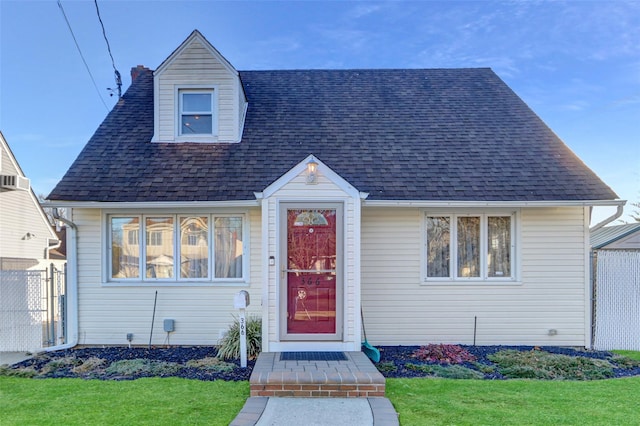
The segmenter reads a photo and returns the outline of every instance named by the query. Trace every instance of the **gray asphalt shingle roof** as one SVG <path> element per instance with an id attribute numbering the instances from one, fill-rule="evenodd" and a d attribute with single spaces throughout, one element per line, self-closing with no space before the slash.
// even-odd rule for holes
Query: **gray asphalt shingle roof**
<path id="1" fill-rule="evenodd" d="M 489 69 L 412 69 L 408 70 L 331 70 L 241 71 L 240 75 L 249 103 L 242 141 L 236 144 L 152 143 L 154 120 L 152 72 L 142 72 L 109 114 L 48 198 L 54 200 L 127 202 L 132 201 L 218 201 L 255 199 L 254 192 L 261 191 L 309 155 L 313 154 L 372 200 L 500 201 L 585 200 L 609 200 L 617 198 L 616 194 L 573 154 L 506 84 Z"/>

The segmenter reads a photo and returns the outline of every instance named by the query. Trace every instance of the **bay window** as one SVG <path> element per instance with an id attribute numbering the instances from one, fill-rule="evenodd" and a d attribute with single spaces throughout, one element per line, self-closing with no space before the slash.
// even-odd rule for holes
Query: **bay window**
<path id="1" fill-rule="evenodd" d="M 515 214 L 486 213 L 472 214 L 434 214 L 427 212 L 425 216 L 425 281 L 434 281 L 453 280 L 457 281 L 514 280 L 515 237 Z"/>
<path id="2" fill-rule="evenodd" d="M 244 277 L 245 255 L 243 241 L 245 220 L 243 215 L 232 214 L 192 215 L 141 214 L 137 215 L 112 215 L 108 216 L 109 281 L 222 281 L 241 281 Z"/>

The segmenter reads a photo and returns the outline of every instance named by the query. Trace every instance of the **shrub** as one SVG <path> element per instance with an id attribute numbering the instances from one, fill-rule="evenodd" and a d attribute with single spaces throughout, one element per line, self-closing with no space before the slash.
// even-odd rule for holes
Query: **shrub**
<path id="1" fill-rule="evenodd" d="M 446 364 L 461 364 L 465 362 L 471 362 L 476 361 L 476 357 L 463 348 L 457 345 L 445 344 L 428 344 L 430 345 L 420 347 L 413 354 L 414 357 L 422 361 L 429 362 L 436 362 Z"/>
<path id="2" fill-rule="evenodd" d="M 216 372 L 229 372 L 233 370 L 237 365 L 223 361 L 219 358 L 213 357 L 206 357 L 204 358 L 195 360 L 191 360 L 186 363 L 186 367 L 201 368 L 209 371 Z"/>
<path id="3" fill-rule="evenodd" d="M 593 380 L 609 378 L 614 376 L 612 364 L 605 360 L 594 359 L 583 357 L 576 357 L 549 353 L 545 351 L 535 350 L 524 352 L 513 350 L 504 350 L 488 356 L 490 360 L 496 363 L 501 374 L 509 378 L 523 378 L 553 380 Z"/>
<path id="4" fill-rule="evenodd" d="M 628 357 L 629 356 L 614 355 L 611 360 L 615 363 L 621 368 L 626 369 L 633 369 L 639 367 L 640 367 L 640 360 L 638 360 Z"/>
<path id="5" fill-rule="evenodd" d="M 387 362 L 381 362 L 375 365 L 380 372 L 385 372 L 387 373 L 392 372 L 396 372 L 397 371 L 397 367 L 394 362 L 389 361 Z"/>
<path id="6" fill-rule="evenodd" d="M 37 372 L 31 367 L 20 368 L 14 369 L 6 365 L 0 365 L 0 376 L 14 377 L 25 378 L 31 378 L 36 376 Z"/>
<path id="7" fill-rule="evenodd" d="M 106 360 L 101 358 L 95 357 L 90 357 L 80 365 L 77 366 L 72 369 L 72 372 L 76 374 L 83 374 L 87 373 L 92 372 L 97 369 L 100 369 L 106 362 Z"/>
<path id="8" fill-rule="evenodd" d="M 405 368 L 412 370 L 419 371 L 436 377 L 454 379 L 483 379 L 484 375 L 480 372 L 474 370 L 460 365 L 449 365 L 451 366 L 416 364 L 406 364 Z"/>
<path id="9" fill-rule="evenodd" d="M 66 368 L 72 367 L 80 365 L 82 361 L 74 357 L 64 357 L 56 359 L 50 361 L 41 368 L 41 374 L 53 373 L 61 369 Z"/>
<path id="10" fill-rule="evenodd" d="M 133 359 L 131 360 L 122 360 L 112 363 L 105 371 L 110 374 L 126 376 L 149 375 L 165 376 L 174 374 L 181 370 L 183 367 L 177 363 L 144 359 Z"/>
<path id="11" fill-rule="evenodd" d="M 235 321 L 230 326 L 226 335 L 221 341 L 217 356 L 224 360 L 235 359 L 240 359 L 240 330 L 239 319 L 235 317 Z M 256 316 L 250 316 L 246 318 L 246 332 L 248 359 L 255 359 L 261 351 L 261 327 L 262 323 L 260 318 Z"/>

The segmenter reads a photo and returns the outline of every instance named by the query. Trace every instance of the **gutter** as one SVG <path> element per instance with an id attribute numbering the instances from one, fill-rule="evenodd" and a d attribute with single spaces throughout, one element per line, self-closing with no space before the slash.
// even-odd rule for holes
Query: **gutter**
<path id="1" fill-rule="evenodd" d="M 623 212 L 624 206 L 626 203 L 626 201 L 622 201 L 618 204 L 617 205 L 617 209 L 615 213 L 609 217 L 600 222 L 588 230 L 591 232 L 593 232 L 601 228 L 622 216 Z"/>
<path id="2" fill-rule="evenodd" d="M 66 278 L 67 282 L 66 300 L 67 310 L 67 328 L 65 331 L 66 339 L 66 343 L 49 347 L 43 348 L 43 352 L 48 352 L 68 349 L 74 347 L 78 344 L 79 330 L 78 325 L 78 292 L 77 269 L 77 225 L 70 220 L 59 215 L 57 208 L 53 208 L 52 212 L 54 218 L 66 224 L 70 230 L 67 236 L 67 274 Z"/>

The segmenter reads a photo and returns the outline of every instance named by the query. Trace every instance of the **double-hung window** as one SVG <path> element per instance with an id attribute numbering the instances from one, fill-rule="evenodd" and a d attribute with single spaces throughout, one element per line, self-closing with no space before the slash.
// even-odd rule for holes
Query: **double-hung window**
<path id="1" fill-rule="evenodd" d="M 445 214 L 426 212 L 425 217 L 425 281 L 443 281 L 447 280 L 464 281 L 514 281 L 516 276 L 515 259 L 515 213 Z"/>
<path id="2" fill-rule="evenodd" d="M 214 121 L 215 109 L 215 98 L 213 89 L 181 89 L 178 91 L 179 125 L 178 135 L 186 137 L 191 136 L 213 136 L 215 133 L 215 125 Z"/>
<path id="3" fill-rule="evenodd" d="M 245 254 L 244 235 L 245 220 L 242 214 L 141 214 L 137 215 L 110 215 L 108 219 L 109 277 L 110 281 L 204 281 L 240 281 L 244 280 Z"/>

